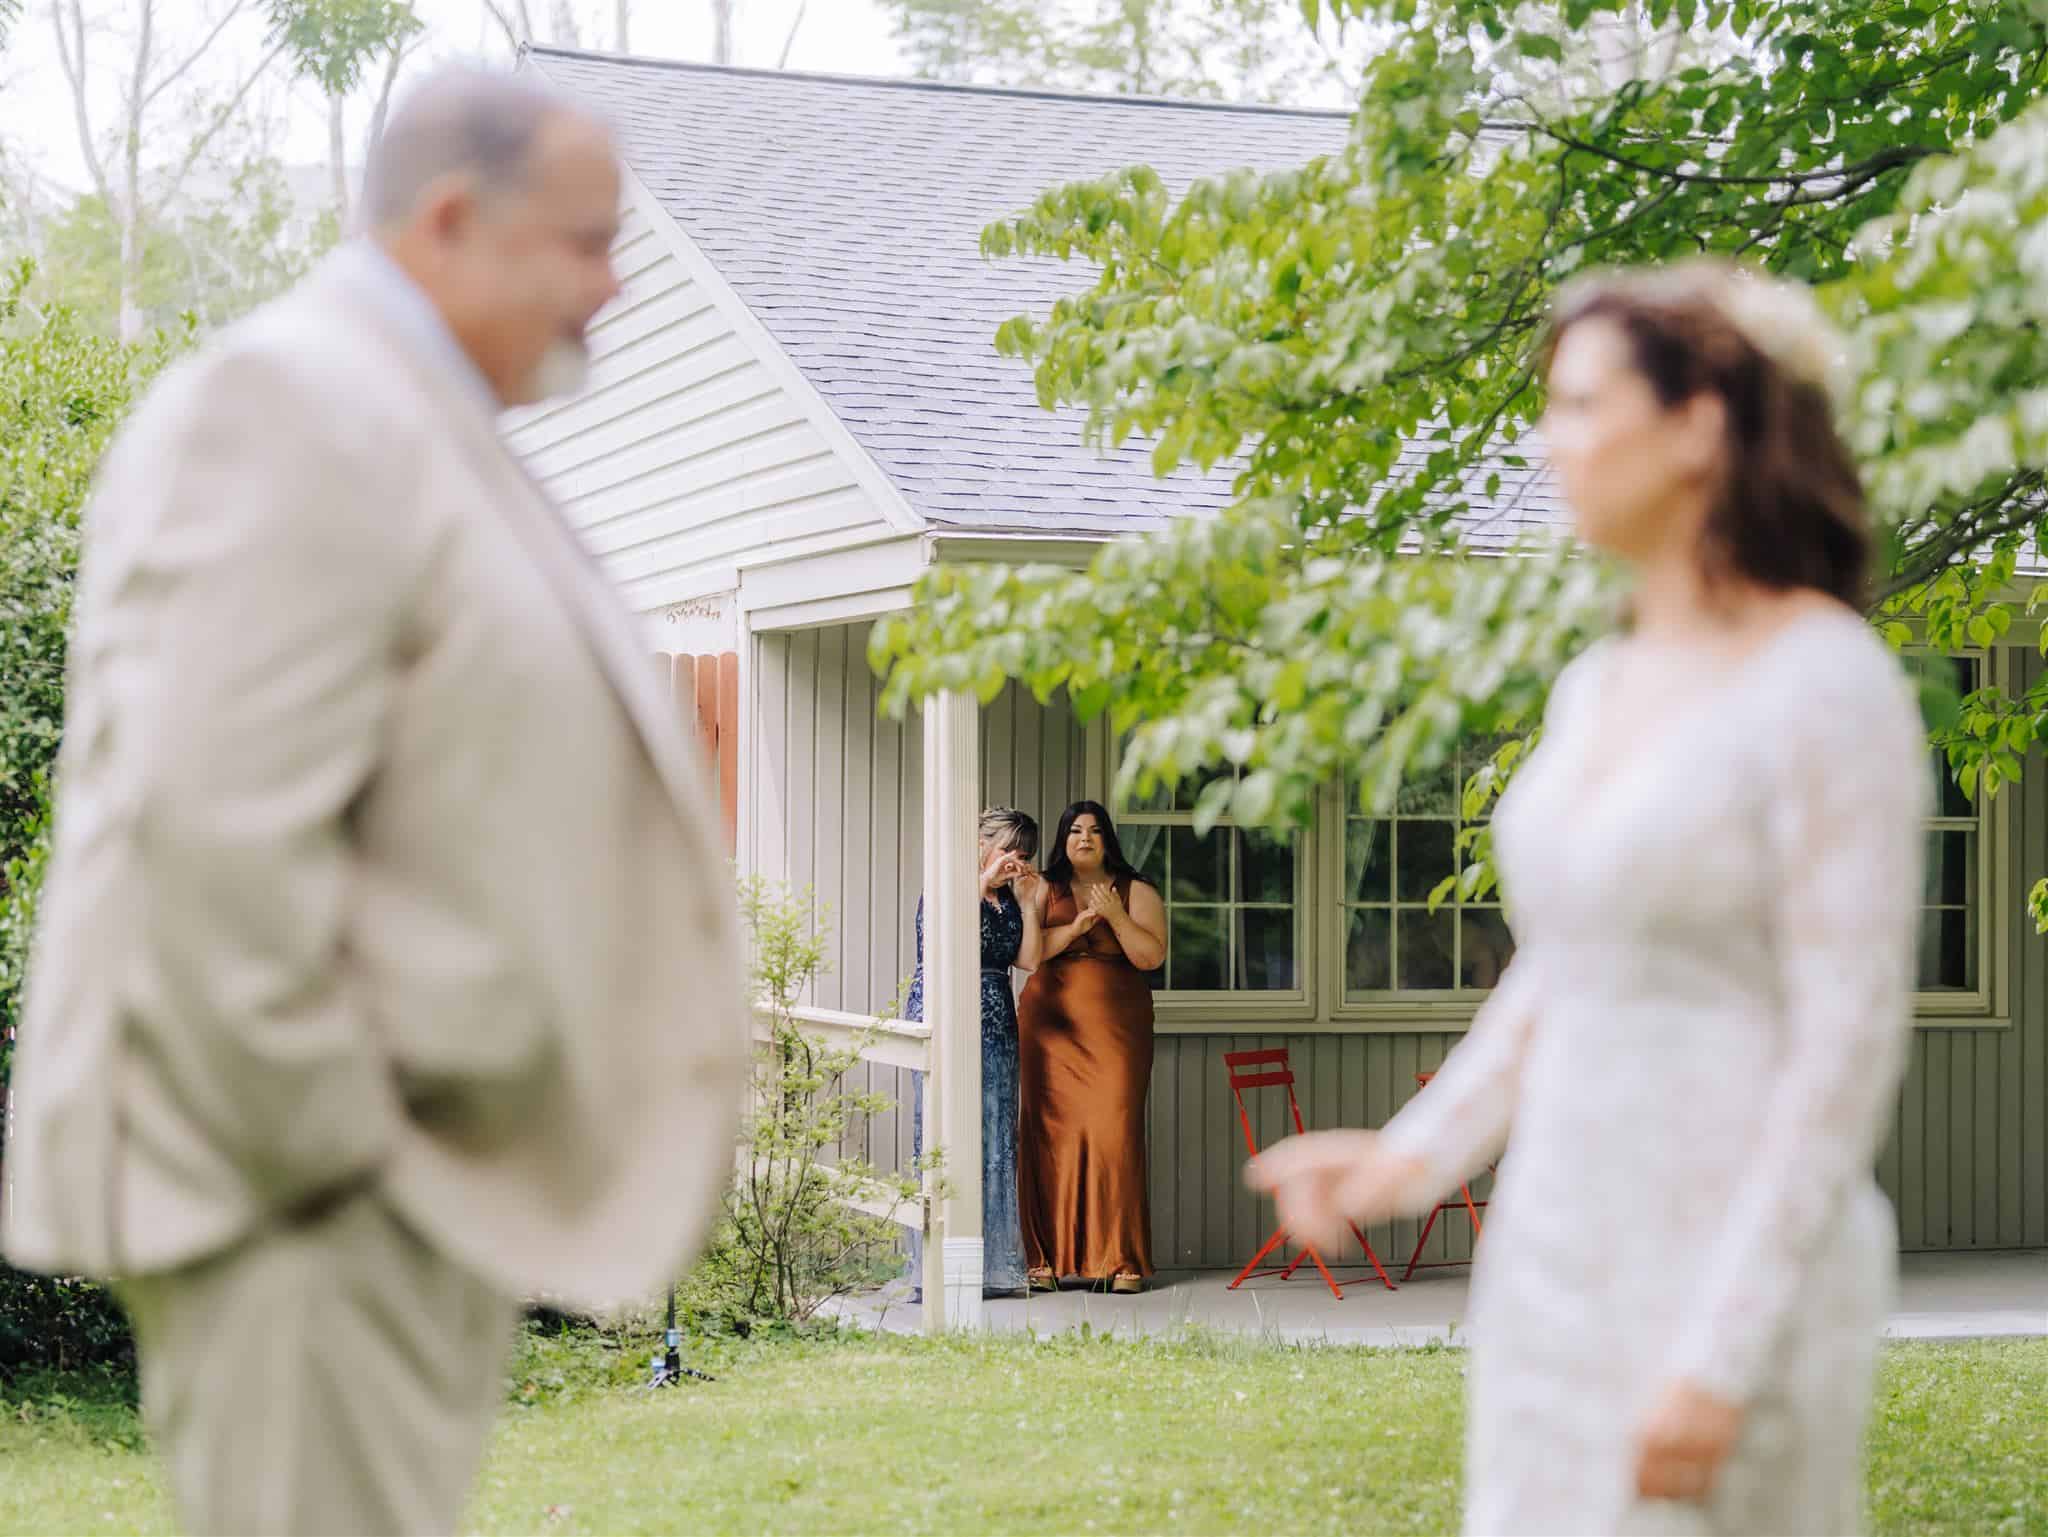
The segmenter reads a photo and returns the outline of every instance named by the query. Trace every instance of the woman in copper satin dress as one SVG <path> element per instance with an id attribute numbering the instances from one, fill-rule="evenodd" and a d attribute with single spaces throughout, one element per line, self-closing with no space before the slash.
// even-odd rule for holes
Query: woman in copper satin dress
<path id="1" fill-rule="evenodd" d="M 1019 1181 L 1024 1245 L 1031 1286 L 1049 1291 L 1063 1275 L 1108 1282 L 1116 1292 L 1137 1292 L 1151 1271 L 1145 1139 L 1145 1106 L 1153 1057 L 1153 1000 L 1146 974 L 1164 962 L 1166 924 L 1162 898 L 1125 859 L 1106 809 L 1084 800 L 1063 813 L 1045 870 L 1044 957 L 1019 999 L 1020 1094 Z"/>

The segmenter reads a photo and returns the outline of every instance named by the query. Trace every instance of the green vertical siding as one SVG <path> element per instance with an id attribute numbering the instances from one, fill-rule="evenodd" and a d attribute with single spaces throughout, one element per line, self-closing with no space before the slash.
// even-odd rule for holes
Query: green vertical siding
<path id="1" fill-rule="evenodd" d="M 781 806 L 780 829 L 758 828 L 763 855 L 831 906 L 836 933 L 834 971 L 818 986 L 816 1003 L 858 1011 L 885 1008 L 910 968 L 921 851 L 921 747 L 917 724 L 879 721 L 861 626 L 766 638 L 760 642 L 762 738 L 758 769 L 776 783 L 756 804 Z M 2048 1247 L 2048 941 L 2033 936 L 2022 894 L 2048 867 L 2048 775 L 2034 774 L 2010 794 L 2005 871 L 2013 890 L 2005 904 L 2011 1025 L 1917 1030 L 1896 1125 L 1880 1159 L 1880 1179 L 1897 1206 L 1905 1249 Z M 1415 1090 L 1415 1074 L 1435 1067 L 1458 1040 L 1456 1033 L 1289 1033 L 1284 1025 L 1255 1034 L 1160 1035 L 1148 1124 L 1155 1254 L 1162 1267 L 1235 1268 L 1265 1237 L 1271 1212 L 1242 1188 L 1243 1144 L 1222 1061 L 1224 1051 L 1285 1044 L 1303 1075 L 1302 1109 L 1310 1127 L 1383 1124 Z M 1091 786 L 1083 731 L 1063 708 L 1047 710 L 1013 689 L 983 711 L 981 739 L 985 799 L 1015 805 L 1041 818 L 1047 838 L 1060 808 Z M 909 1159 L 909 1115 L 902 1112 L 872 1126 L 861 1150 L 887 1168 Z M 1461 1212 L 1439 1222 L 1426 1259 L 1457 1260 L 1470 1255 L 1470 1227 Z M 1409 1221 L 1370 1234 L 1384 1264 L 1406 1264 L 1419 1226 Z M 1285 1129 L 1285 1095 L 1260 1090 L 1251 1109 L 1261 1145 Z M 2043 665 L 2031 653 L 2017 659 L 2016 690 L 2031 684 Z M 874 1087 L 905 1096 L 909 1076 L 876 1069 Z"/>

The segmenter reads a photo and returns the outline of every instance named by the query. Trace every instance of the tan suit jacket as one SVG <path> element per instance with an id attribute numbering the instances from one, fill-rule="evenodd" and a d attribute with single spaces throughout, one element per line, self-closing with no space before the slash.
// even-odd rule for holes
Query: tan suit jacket
<path id="1" fill-rule="evenodd" d="M 334 1192 L 369 1183 L 427 1240 L 501 1290 L 603 1304 L 649 1295 L 703 1235 L 730 1171 L 748 1047 L 741 956 L 727 855 L 702 772 L 609 585 L 500 440 L 486 407 L 349 278 L 345 259 L 212 343 L 161 381 L 108 454 L 88 516 L 53 859 L 19 1049 L 5 1176 L 4 1250 L 18 1266 L 99 1275 L 163 1273 L 227 1248 Z"/>

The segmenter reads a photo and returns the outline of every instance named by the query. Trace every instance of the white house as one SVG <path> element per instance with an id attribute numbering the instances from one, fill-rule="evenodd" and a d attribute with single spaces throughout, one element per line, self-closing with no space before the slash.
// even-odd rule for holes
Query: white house
<path id="1" fill-rule="evenodd" d="M 1108 798 L 1114 743 L 1014 691 L 986 710 L 948 698 L 902 726 L 879 719 L 864 647 L 870 622 L 907 604 L 918 574 L 939 561 L 1085 562 L 1101 542 L 1223 504 L 1227 474 L 1152 477 L 1143 448 L 1102 455 L 1083 447 L 1075 418 L 1040 410 L 1027 369 L 994 353 L 996 325 L 1086 281 L 1059 263 L 981 259 L 978 232 L 1051 185 L 1143 161 L 1175 183 L 1235 167 L 1292 165 L 1344 141 L 1343 115 L 748 71 L 532 49 L 526 63 L 612 121 L 630 168 L 622 298 L 599 324 L 593 389 L 578 401 L 520 421 L 513 441 L 559 497 L 664 651 L 738 654 L 740 853 L 746 868 L 812 887 L 832 911 L 837 963 L 815 998 L 820 1023 L 885 1011 L 912 965 L 912 915 L 921 887 L 934 892 L 930 999 L 939 1039 L 935 1110 L 957 1192 L 935 1219 L 959 1317 L 978 1308 L 978 1193 L 973 1187 L 977 1053 L 944 1050 L 951 1027 L 975 1040 L 971 816 L 985 800 L 1017 804 L 1049 825 L 1071 798 Z M 1270 1218 L 1240 1186 L 1242 1151 L 1220 1054 L 1256 1044 L 1292 1047 L 1311 1125 L 1383 1123 L 1452 1045 L 1505 954 L 1499 916 L 1484 906 L 1428 913 L 1425 899 L 1455 858 L 1456 796 L 1445 783 L 1412 787 L 1396 819 L 1366 823 L 1332 785 L 1312 829 L 1280 842 L 1225 827 L 1198 839 L 1185 807 L 1116 807 L 1130 850 L 1162 882 L 1171 926 L 1149 1121 L 1155 1250 L 1162 1267 L 1236 1267 L 1264 1237 Z M 1934 825 L 1921 970 L 1925 991 L 1901 1113 L 1881 1168 L 1909 1249 L 2048 1246 L 2048 954 L 2025 921 L 2023 891 L 2048 865 L 2048 786 L 2038 774 L 1985 809 L 1950 795 Z M 2025 687 L 2043 662 L 2019 645 L 1957 660 L 1969 672 Z M 1496 513 L 1508 525 L 1554 518 L 1539 480 L 1510 477 Z M 907 1112 L 869 1129 L 878 1161 L 908 1158 Z M 926 1060 L 922 1031 L 894 1031 L 875 1073 Z M 1381 1256 L 1408 1254 L 1412 1228 L 1374 1235 Z M 1431 1247 L 1460 1258 L 1467 1230 L 1452 1222 Z"/>

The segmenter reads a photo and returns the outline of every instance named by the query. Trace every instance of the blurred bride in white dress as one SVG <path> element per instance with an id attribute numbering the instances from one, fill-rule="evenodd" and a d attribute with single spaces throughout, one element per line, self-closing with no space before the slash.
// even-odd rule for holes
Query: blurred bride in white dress
<path id="1" fill-rule="evenodd" d="M 1556 683 L 1540 743 L 1500 804 L 1494 843 L 1519 950 L 1445 1070 L 1382 1132 L 1313 1133 L 1265 1155 L 1261 1180 L 1300 1239 L 1334 1247 L 1345 1223 L 1423 1211 L 1508 1146 L 1474 1276 L 1465 1524 L 1470 1533 L 1835 1534 L 1859 1527 L 1862 1447 L 1879 1334 L 1896 1278 L 1895 1224 L 1872 1175 L 1907 1056 L 1923 831 L 1932 793 L 1925 734 L 1901 666 L 1861 618 L 1868 542 L 1858 478 L 1829 415 L 1827 331 L 1802 291 L 1710 264 L 1593 279 L 1564 296 L 1554 325 L 1544 437 L 1582 539 L 1629 564 L 1636 578 L 1628 633 L 1589 649 Z"/>

